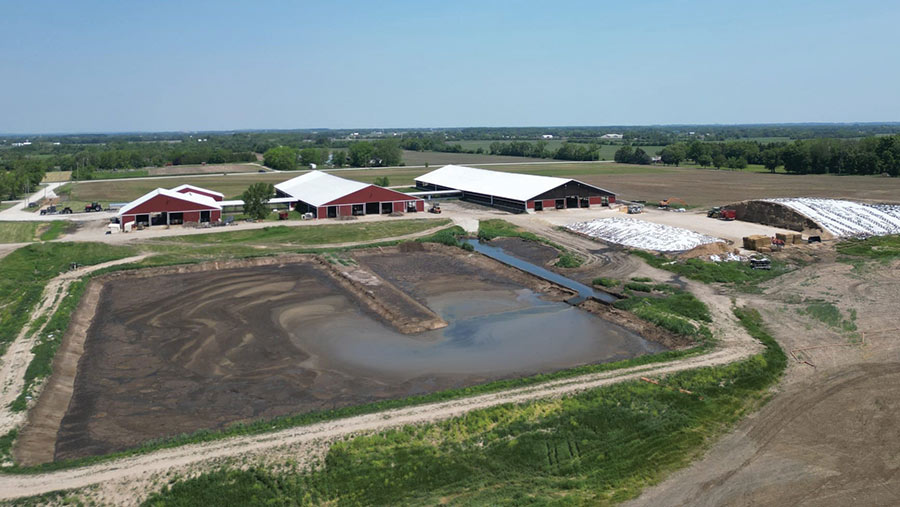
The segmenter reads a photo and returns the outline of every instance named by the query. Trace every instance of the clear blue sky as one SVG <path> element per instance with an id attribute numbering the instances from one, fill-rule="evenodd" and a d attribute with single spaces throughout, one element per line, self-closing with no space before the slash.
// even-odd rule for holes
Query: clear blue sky
<path id="1" fill-rule="evenodd" d="M 900 121 L 900 5 L 899 1 L 584 1 L 495 2 L 381 1 L 208 1 L 0 1 L 0 133 L 84 132 L 275 128 L 409 127 Z"/>

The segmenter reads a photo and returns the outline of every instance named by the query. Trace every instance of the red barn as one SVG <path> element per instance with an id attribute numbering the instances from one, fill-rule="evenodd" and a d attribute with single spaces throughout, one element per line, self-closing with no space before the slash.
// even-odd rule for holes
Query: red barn
<path id="1" fill-rule="evenodd" d="M 296 209 L 303 213 L 310 212 L 317 218 L 335 218 L 339 216 L 354 216 L 374 214 L 387 214 L 397 212 L 424 212 L 425 203 L 421 198 L 373 185 L 345 179 L 319 171 L 312 171 L 295 178 L 275 185 L 278 197 L 296 199 Z"/>
<path id="2" fill-rule="evenodd" d="M 191 192 L 180 192 L 159 188 L 133 201 L 121 209 L 118 214 L 120 225 L 124 230 L 127 223 L 133 223 L 149 227 L 163 225 L 178 225 L 190 222 L 202 223 L 209 222 L 218 222 L 221 218 L 221 207 L 216 200 L 209 196 Z"/>
<path id="3" fill-rule="evenodd" d="M 195 186 L 188 184 L 183 184 L 179 186 L 172 189 L 171 190 L 175 192 L 184 193 L 191 193 L 208 196 L 209 197 L 216 201 L 222 201 L 224 198 L 224 194 L 211 190 Z"/>

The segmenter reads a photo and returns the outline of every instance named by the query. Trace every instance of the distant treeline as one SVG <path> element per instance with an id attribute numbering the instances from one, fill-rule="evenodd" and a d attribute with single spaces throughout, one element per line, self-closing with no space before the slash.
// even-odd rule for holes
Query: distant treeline
<path id="1" fill-rule="evenodd" d="M 274 169 L 288 171 L 308 167 L 312 164 L 318 165 L 327 164 L 333 167 L 377 167 L 396 166 L 402 164 L 402 152 L 399 141 L 392 139 L 373 141 L 359 141 L 351 142 L 346 150 L 331 150 L 327 148 L 307 147 L 299 149 L 289 146 L 280 146 L 268 149 L 264 154 L 264 162 L 266 166 Z"/>
<path id="2" fill-rule="evenodd" d="M 600 160 L 600 143 L 565 143 L 556 149 L 548 149 L 549 143 L 544 140 L 532 141 L 492 142 L 486 150 L 480 147 L 473 149 L 466 150 L 459 143 L 451 144 L 444 141 L 441 136 L 413 137 L 403 138 L 400 145 L 403 149 L 415 151 L 432 151 L 456 153 L 468 153 L 483 154 L 539 158 L 551 158 L 561 160 L 573 160 L 577 161 Z"/>
<path id="3" fill-rule="evenodd" d="M 789 143 L 762 143 L 749 141 L 717 143 L 696 142 L 671 144 L 660 150 L 661 163 L 676 165 L 687 159 L 702 166 L 726 167 L 739 169 L 751 164 L 760 164 L 772 171 L 782 165 L 788 173 L 803 174 L 852 174 L 865 175 L 886 174 L 892 176 L 900 176 L 900 135 L 867 137 L 860 139 L 821 139 L 799 140 Z"/>
<path id="4" fill-rule="evenodd" d="M 94 171 L 123 170 L 170 165 L 213 164 L 256 161 L 255 154 L 251 151 L 237 151 L 205 141 L 201 142 L 195 140 L 191 143 L 153 142 L 125 143 L 121 142 L 103 145 L 56 145 L 8 149 L 0 152 L 0 160 L 13 164 L 20 160 L 29 160 L 41 166 L 45 171 L 53 169 L 58 170 L 72 171 L 74 180 L 90 180 Z"/>

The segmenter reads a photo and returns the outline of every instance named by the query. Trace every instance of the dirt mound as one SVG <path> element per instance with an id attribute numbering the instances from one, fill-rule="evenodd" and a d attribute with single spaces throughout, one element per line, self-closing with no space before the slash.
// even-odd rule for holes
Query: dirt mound
<path id="1" fill-rule="evenodd" d="M 725 254 L 729 252 L 738 253 L 738 250 L 734 249 L 728 244 L 721 242 L 716 242 L 698 246 L 677 256 L 681 259 L 686 259 L 708 257 L 711 255 L 718 255 Z"/>
<path id="2" fill-rule="evenodd" d="M 751 200 L 728 205 L 727 208 L 735 210 L 737 220 L 756 223 L 821 236 L 824 232 L 819 225 L 809 218 L 782 204 L 768 201 L 756 200 Z"/>

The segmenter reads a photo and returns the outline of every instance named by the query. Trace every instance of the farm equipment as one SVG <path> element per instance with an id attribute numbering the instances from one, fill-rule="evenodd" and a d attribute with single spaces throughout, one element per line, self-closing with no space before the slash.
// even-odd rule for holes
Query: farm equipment
<path id="1" fill-rule="evenodd" d="M 771 261 L 766 257 L 759 256 L 755 256 L 750 258 L 750 266 L 752 269 L 769 270 L 771 269 Z"/>
<path id="2" fill-rule="evenodd" d="M 643 211 L 643 205 L 639 204 L 632 204 L 628 206 L 628 214 L 641 214 Z"/>
<path id="3" fill-rule="evenodd" d="M 99 212 L 103 209 L 101 204 L 97 202 L 92 202 L 91 204 L 85 205 L 84 210 L 84 212 Z"/>
<path id="4" fill-rule="evenodd" d="M 70 207 L 66 207 L 62 209 L 60 213 L 63 214 L 72 214 L 73 212 L 73 211 Z"/>
<path id="5" fill-rule="evenodd" d="M 808 241 L 807 239 L 808 244 L 815 243 L 820 243 L 821 241 L 821 236 L 809 236 Z"/>
<path id="6" fill-rule="evenodd" d="M 731 221 L 736 219 L 736 211 L 732 209 L 726 209 L 722 207 L 713 207 L 708 211 L 707 216 L 710 218 L 720 219 L 722 220 Z"/>
<path id="7" fill-rule="evenodd" d="M 679 203 L 685 207 L 687 206 L 687 203 L 683 200 L 679 198 L 670 198 L 663 200 L 659 201 L 658 206 L 659 209 L 663 209 L 667 210 L 670 209 L 671 204 L 675 203 L 675 202 Z"/>
<path id="8" fill-rule="evenodd" d="M 278 220 L 287 220 L 289 217 L 289 212 L 287 211 L 280 211 L 282 212 L 278 212 Z"/>
<path id="9" fill-rule="evenodd" d="M 776 237 L 772 237 L 772 243 L 771 247 L 773 251 L 778 251 L 783 249 L 785 245 L 785 241 Z"/>
<path id="10" fill-rule="evenodd" d="M 436 203 L 431 206 L 429 210 L 428 209 L 429 213 L 441 214 L 442 212 L 440 205 L 441 204 Z"/>
<path id="11" fill-rule="evenodd" d="M 57 213 L 57 209 L 55 205 L 51 205 L 41 210 L 40 211 L 40 215 L 48 215 L 55 214 Z"/>

